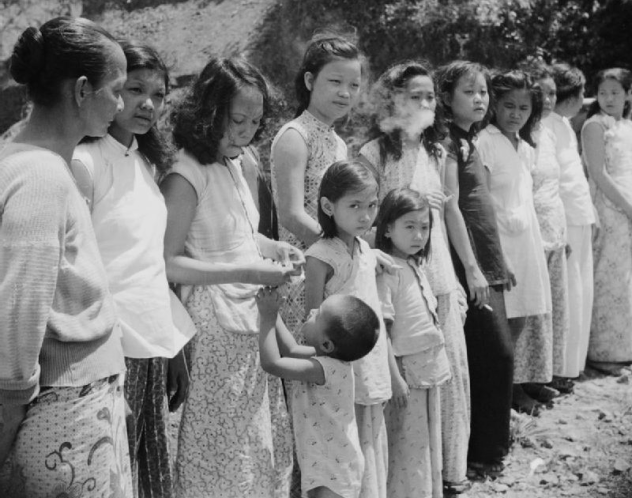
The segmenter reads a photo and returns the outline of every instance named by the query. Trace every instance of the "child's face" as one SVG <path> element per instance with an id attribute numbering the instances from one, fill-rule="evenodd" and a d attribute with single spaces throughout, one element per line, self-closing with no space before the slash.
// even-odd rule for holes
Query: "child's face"
<path id="1" fill-rule="evenodd" d="M 257 88 L 249 86 L 241 88 L 234 97 L 231 102 L 229 112 L 225 126 L 225 131 L 224 135 L 220 141 L 218 153 L 220 163 L 226 157 L 232 158 L 237 156 L 242 153 L 242 148 L 250 144 L 261 123 L 263 116 L 263 96 Z"/>
<path id="2" fill-rule="evenodd" d="M 543 97 L 543 105 L 542 118 L 547 118 L 554 109 L 557 101 L 556 86 L 555 82 L 552 78 L 548 77 L 540 80 L 538 82 L 541 88 Z"/>
<path id="3" fill-rule="evenodd" d="M 117 114 L 110 130 L 111 134 L 125 144 L 131 142 L 133 135 L 141 135 L 147 133 L 157 122 L 163 109 L 166 93 L 165 78 L 162 72 L 150 69 L 137 69 L 127 73 L 127 79 L 121 94 L 124 104 L 124 110 Z"/>
<path id="4" fill-rule="evenodd" d="M 616 79 L 607 79 L 599 85 L 597 97 L 600 109 L 607 114 L 612 116 L 618 119 L 622 117 L 626 100 L 627 100 L 628 96 L 623 87 Z"/>
<path id="5" fill-rule="evenodd" d="M 393 247 L 392 253 L 393 255 L 404 259 L 419 252 L 425 248 L 430 236 L 430 210 L 427 208 L 422 210 L 411 211 L 403 215 L 390 224 L 385 232 L 385 236 L 391 240 Z"/>
<path id="6" fill-rule="evenodd" d="M 301 331 L 307 344 L 315 348 L 318 355 L 325 355 L 332 352 L 332 344 L 327 334 L 327 329 L 330 317 L 339 312 L 335 306 L 335 299 L 329 298 L 322 302 L 321 306 L 317 309 L 312 309 L 309 314 L 307 319 L 303 325 Z"/>
<path id="7" fill-rule="evenodd" d="M 321 198 L 322 207 L 325 213 L 333 217 L 338 230 L 338 234 L 341 239 L 351 238 L 362 235 L 370 229 L 377 214 L 378 198 L 377 187 L 371 186 L 362 190 L 354 192 L 350 192 L 334 202 L 330 202 L 326 197 Z"/>
<path id="8" fill-rule="evenodd" d="M 514 89 L 504 94 L 498 101 L 495 106 L 496 124 L 503 134 L 514 135 L 525 125 L 531 114 L 532 110 L 532 98 L 530 92 L 525 89 Z"/>
<path id="9" fill-rule="evenodd" d="M 479 122 L 485 117 L 489 104 L 489 96 L 486 81 L 482 73 L 471 73 L 464 75 L 458 80 L 453 92 L 448 97 L 448 103 L 451 109 L 454 121 L 459 126 L 468 131 L 473 124 Z"/>
<path id="10" fill-rule="evenodd" d="M 304 81 L 307 88 L 311 93 L 308 110 L 325 123 L 330 124 L 346 115 L 356 103 L 359 96 L 362 75 L 360 61 L 356 59 L 336 59 L 324 65 L 316 76 L 308 71 L 304 76 Z"/>

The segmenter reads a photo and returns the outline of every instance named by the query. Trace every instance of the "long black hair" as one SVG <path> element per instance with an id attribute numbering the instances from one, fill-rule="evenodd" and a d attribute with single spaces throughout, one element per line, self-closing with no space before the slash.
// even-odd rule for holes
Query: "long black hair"
<path id="1" fill-rule="evenodd" d="M 405 187 L 401 187 L 390 190 L 382 202 L 376 220 L 376 233 L 375 242 L 376 248 L 382 250 L 388 254 L 392 254 L 393 250 L 392 240 L 386 236 L 389 226 L 401 217 L 411 212 L 428 210 L 429 214 L 429 228 L 431 233 L 433 222 L 433 216 L 428 199 L 416 190 Z M 414 255 L 425 261 L 430 257 L 431 249 L 431 241 L 429 237 L 426 246 Z"/>
<path id="2" fill-rule="evenodd" d="M 417 76 L 428 76 L 432 81 L 432 72 L 424 63 L 417 61 L 406 61 L 392 66 L 383 73 L 374 85 L 371 92 L 374 109 L 368 141 L 377 139 L 380 151 L 380 158 L 381 164 L 385 164 L 388 156 L 397 160 L 401 159 L 403 151 L 402 130 L 399 126 L 387 131 L 382 130 L 381 123 L 385 118 L 394 117 L 396 112 L 395 95 L 404 91 L 409 80 Z M 442 152 L 440 142 L 447 135 L 441 105 L 436 105 L 434 123 L 424 130 L 421 137 L 421 141 L 428 154 L 438 159 Z"/>
<path id="3" fill-rule="evenodd" d="M 303 113 L 308 107 L 311 99 L 311 91 L 305 86 L 305 74 L 309 72 L 315 78 L 325 65 L 335 60 L 343 59 L 352 60 L 358 60 L 363 65 L 364 58 L 362 54 L 355 44 L 349 40 L 337 34 L 326 33 L 322 33 L 314 36 L 310 41 L 307 47 L 300 67 L 295 79 L 295 91 L 298 104 L 296 115 L 297 117 Z"/>
<path id="4" fill-rule="evenodd" d="M 543 99 L 541 89 L 534 82 L 531 76 L 523 70 L 513 70 L 511 71 L 494 75 L 491 81 L 492 96 L 495 106 L 504 95 L 514 90 L 526 90 L 530 93 L 532 108 L 531 113 L 524 126 L 520 129 L 518 133 L 520 137 L 533 147 L 536 146 L 532 136 L 532 132 L 539 122 L 541 118 L 543 107 Z M 496 124 L 495 110 L 492 114 L 491 123 Z"/>
<path id="5" fill-rule="evenodd" d="M 277 101 L 268 82 L 257 68 L 242 58 L 228 58 L 212 57 L 189 88 L 186 94 L 171 112 L 171 120 L 173 124 L 173 138 L 177 147 L 182 148 L 191 154 L 202 164 L 213 164 L 217 159 L 220 141 L 224 135 L 228 120 L 231 102 L 242 88 L 251 87 L 260 92 L 263 98 L 263 118 L 253 140 L 257 139 L 265 129 L 266 119 Z"/>
<path id="6" fill-rule="evenodd" d="M 607 80 L 611 80 L 619 82 L 626 93 L 629 91 L 632 86 L 632 77 L 629 70 L 621 68 L 610 68 L 601 71 L 596 75 L 594 83 L 594 90 L 596 98 L 588 108 L 587 119 L 601 111 L 597 96 L 599 90 L 599 86 Z M 626 117 L 630 110 L 630 103 L 627 99 L 624 105 L 623 116 Z"/>

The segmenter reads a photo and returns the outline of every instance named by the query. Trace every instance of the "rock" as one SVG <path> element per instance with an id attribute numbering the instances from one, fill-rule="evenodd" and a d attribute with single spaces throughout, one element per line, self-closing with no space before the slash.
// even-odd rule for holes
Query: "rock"
<path id="1" fill-rule="evenodd" d="M 508 490 L 509 492 L 509 486 L 499 483 L 494 483 L 492 486 L 493 490 L 497 493 L 506 493 Z"/>
<path id="2" fill-rule="evenodd" d="M 585 470 L 587 471 L 582 471 L 580 474 L 581 479 L 581 483 L 583 486 L 593 484 L 599 481 L 599 476 L 593 472 L 589 470 Z"/>
<path id="3" fill-rule="evenodd" d="M 631 466 L 628 462 L 620 458 L 615 461 L 615 462 L 613 466 L 613 474 L 620 474 L 625 472 L 629 470 Z"/>
<path id="4" fill-rule="evenodd" d="M 520 443 L 523 448 L 532 448 L 536 447 L 536 445 L 534 439 L 530 437 L 524 437 L 520 439 Z"/>
<path id="5" fill-rule="evenodd" d="M 602 487 L 597 487 L 596 490 L 599 494 L 606 495 L 607 495 L 609 491 L 608 488 Z"/>
<path id="6" fill-rule="evenodd" d="M 630 375 L 628 374 L 626 374 L 618 378 L 616 382 L 619 384 L 626 384 L 626 385 L 630 383 Z"/>
<path id="7" fill-rule="evenodd" d="M 611 422 L 613 418 L 612 414 L 606 410 L 604 410 L 599 408 L 594 410 L 598 413 L 598 420 L 601 420 L 605 422 Z"/>
<path id="8" fill-rule="evenodd" d="M 559 484 L 559 478 L 554 474 L 542 474 L 540 477 L 540 484 L 553 486 Z"/>
<path id="9" fill-rule="evenodd" d="M 540 445 L 540 446 L 544 448 L 551 449 L 553 448 L 553 445 L 550 439 L 546 438 L 545 438 L 541 440 Z"/>
<path id="10" fill-rule="evenodd" d="M 558 419 L 557 424 L 562 425 L 566 425 L 569 423 L 566 420 L 562 419 Z"/>

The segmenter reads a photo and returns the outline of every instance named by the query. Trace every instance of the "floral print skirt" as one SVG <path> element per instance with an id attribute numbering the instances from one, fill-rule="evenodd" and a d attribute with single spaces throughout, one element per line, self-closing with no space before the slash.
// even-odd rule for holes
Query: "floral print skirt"
<path id="1" fill-rule="evenodd" d="M 186 306 L 197 328 L 197 333 L 191 343 L 191 378 L 188 396 L 184 404 L 179 436 L 175 488 L 177 497 L 251 498 L 288 497 L 292 465 L 292 438 L 289 417 L 285 404 L 280 379 L 269 376 L 260 367 L 257 330 L 250 333 L 227 332 L 221 328 L 215 316 L 211 294 L 208 287 L 199 286 L 194 288 Z"/>
<path id="2" fill-rule="evenodd" d="M 28 406 L 26 417 L 21 425 L 8 462 L 9 470 L 8 483 L 0 479 L 0 489 L 12 498 L 46 498 L 85 497 L 132 498 L 133 494 L 127 436 L 126 432 L 123 387 L 123 376 L 116 375 L 81 387 L 61 387 L 43 388 L 38 397 Z"/>

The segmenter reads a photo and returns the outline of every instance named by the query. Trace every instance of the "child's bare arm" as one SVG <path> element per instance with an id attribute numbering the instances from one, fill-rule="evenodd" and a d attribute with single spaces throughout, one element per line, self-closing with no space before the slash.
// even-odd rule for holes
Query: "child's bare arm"
<path id="1" fill-rule="evenodd" d="M 280 316 L 278 315 L 276 325 L 276 333 L 278 346 L 282 357 L 303 358 L 309 358 L 316 355 L 315 347 L 302 345 L 298 344 L 295 339 L 286 326 Z"/>
<path id="2" fill-rule="evenodd" d="M 313 309 L 319 308 L 325 298 L 325 286 L 327 282 L 333 274 L 333 270 L 330 265 L 314 257 L 309 256 L 306 258 L 305 273 L 305 314 L 307 315 Z"/>
<path id="3" fill-rule="evenodd" d="M 256 297 L 261 317 L 260 327 L 259 344 L 261 366 L 263 370 L 275 376 L 291 380 L 310 382 L 323 385 L 325 381 L 324 371 L 320 363 L 314 359 L 292 358 L 283 358 L 280 354 L 276 330 L 278 310 L 282 300 L 275 289 L 261 288 Z"/>

